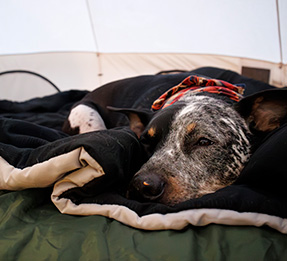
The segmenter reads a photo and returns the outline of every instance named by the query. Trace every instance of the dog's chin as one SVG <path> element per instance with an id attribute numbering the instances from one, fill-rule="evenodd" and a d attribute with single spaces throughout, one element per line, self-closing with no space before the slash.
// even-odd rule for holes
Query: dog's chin
<path id="1" fill-rule="evenodd" d="M 222 186 L 212 190 L 209 189 L 195 193 L 188 193 L 184 192 L 175 194 L 171 193 L 163 193 L 163 195 L 161 197 L 154 201 L 155 202 L 163 204 L 168 206 L 173 207 L 175 206 L 191 200 L 198 199 L 206 195 L 215 193 L 218 190 L 224 187 L 225 186 Z"/>
<path id="2" fill-rule="evenodd" d="M 165 184 L 163 189 L 160 189 L 161 193 L 156 193 L 156 196 L 151 196 L 150 194 L 146 195 L 139 193 L 144 191 L 140 190 L 133 186 L 130 186 L 126 196 L 129 199 L 135 200 L 143 203 L 147 203 L 149 202 L 154 203 L 158 203 L 166 205 L 172 207 L 190 200 L 197 199 L 209 194 L 213 193 L 222 188 L 226 186 L 222 185 L 216 184 L 203 186 L 197 189 L 191 189 L 190 187 L 185 189 L 179 184 L 175 182 L 176 178 L 171 177 L 165 180 L 169 181 Z"/>
<path id="3" fill-rule="evenodd" d="M 174 207 L 187 201 L 195 199 L 201 198 L 201 197 L 211 193 L 213 193 L 216 191 L 209 191 L 205 193 L 200 193 L 189 195 L 191 194 L 187 195 L 181 196 L 178 194 L 175 195 L 167 193 L 163 193 L 159 198 L 153 199 L 148 199 L 141 197 L 134 197 L 134 195 L 130 193 L 127 193 L 127 198 L 130 199 L 138 201 L 144 203 L 149 203 L 147 202 L 153 203 L 157 203 L 165 205 L 172 207 Z"/>
<path id="4" fill-rule="evenodd" d="M 178 193 L 176 194 L 170 193 L 167 191 L 161 195 L 162 196 L 149 202 L 151 202 L 158 203 L 172 207 L 173 207 L 186 201 L 196 198 L 200 197 L 201 196 L 196 194 L 190 195 L 185 195 L 185 193 L 180 194 Z"/>
<path id="5" fill-rule="evenodd" d="M 157 200 L 157 203 L 160 203 L 168 206 L 173 207 L 177 205 L 185 202 L 192 199 L 197 198 L 195 197 L 181 197 L 179 198 L 178 196 L 174 197 L 171 196 L 165 197 L 164 194 L 162 198 Z"/>

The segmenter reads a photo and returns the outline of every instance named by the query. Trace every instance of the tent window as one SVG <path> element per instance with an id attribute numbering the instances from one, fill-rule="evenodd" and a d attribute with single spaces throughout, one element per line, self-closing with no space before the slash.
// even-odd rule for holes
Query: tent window
<path id="1" fill-rule="evenodd" d="M 263 81 L 261 82 L 269 83 L 270 75 L 270 70 L 268 69 L 257 68 L 249 67 L 244 67 L 243 65 L 242 70 L 242 75 L 252 78 L 256 80 Z"/>

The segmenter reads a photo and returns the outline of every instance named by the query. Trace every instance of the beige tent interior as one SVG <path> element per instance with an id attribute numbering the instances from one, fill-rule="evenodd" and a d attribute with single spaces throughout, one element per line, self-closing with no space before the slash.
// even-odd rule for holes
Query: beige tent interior
<path id="1" fill-rule="evenodd" d="M 51 84 L 36 75 L 38 74 L 55 84 L 61 91 L 71 89 L 84 89 L 91 90 L 110 81 L 142 74 L 154 74 L 161 71 L 176 70 L 189 70 L 202 66 L 214 66 L 233 70 L 280 87 L 287 86 L 287 1 L 283 0 L 204 0 L 200 1 L 196 0 L 124 0 L 120 1 L 110 0 L 52 0 L 48 1 L 38 0 L 20 0 L 16 1 L 0 1 L 0 25 L 1 29 L 0 52 L 0 87 L 2 99 L 23 100 L 52 93 L 57 91 Z"/>

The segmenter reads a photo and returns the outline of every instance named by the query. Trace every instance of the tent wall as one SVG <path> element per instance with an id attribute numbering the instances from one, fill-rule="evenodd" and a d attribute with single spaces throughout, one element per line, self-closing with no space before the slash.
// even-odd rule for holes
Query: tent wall
<path id="1" fill-rule="evenodd" d="M 198 54 L 134 54 L 130 53 L 122 54 L 110 54 L 106 53 L 98 55 L 96 53 L 82 52 L 67 52 L 65 53 L 44 53 L 20 55 L 12 55 L 0 56 L 0 72 L 17 69 L 27 70 L 39 73 L 50 80 L 62 91 L 70 89 L 84 89 L 91 90 L 108 82 L 128 77 L 131 77 L 143 74 L 153 74 L 167 70 L 191 70 L 203 66 L 214 66 L 233 70 L 242 74 L 242 67 L 249 67 L 266 69 L 270 70 L 270 78 L 269 83 L 278 87 L 287 86 L 287 65 L 281 67 L 275 63 L 244 58 L 214 55 Z M 0 76 L 0 82 L 1 98 L 8 99 L 24 100 L 34 96 L 40 96 L 53 93 L 55 90 L 52 86 L 41 81 L 35 76 L 21 74 L 16 77 L 13 75 Z"/>
<path id="2" fill-rule="evenodd" d="M 0 1 L 0 21 L 1 35 L 0 54 L 19 54 L 52 52 L 81 51 L 100 53 L 181 53 L 216 54 L 237 57 L 241 57 L 287 63 L 287 53 L 283 52 L 281 62 L 279 33 L 278 22 L 280 26 L 281 39 L 283 48 L 287 48 L 286 0 L 216 0 L 156 0 L 124 0 L 120 1 L 114 0 L 53 0 L 47 1 L 39 0 Z"/>
<path id="3" fill-rule="evenodd" d="M 216 0 L 138 0 L 107 1 L 97 0 L 18 0 L 18 1 L 0 1 L 0 73 L 10 70 L 27 70 L 41 74 L 58 86 L 60 90 L 75 89 L 86 89 L 91 90 L 105 83 L 122 78 L 145 74 L 153 74 L 163 70 L 189 70 L 202 66 L 216 66 L 241 73 L 243 67 L 249 67 L 270 70 L 269 83 L 281 87 L 287 85 L 287 0 Z M 41 87 L 35 78 L 22 75 L 0 76 L 1 98 L 24 99 L 37 95 L 45 95 L 55 91 L 51 86 Z"/>

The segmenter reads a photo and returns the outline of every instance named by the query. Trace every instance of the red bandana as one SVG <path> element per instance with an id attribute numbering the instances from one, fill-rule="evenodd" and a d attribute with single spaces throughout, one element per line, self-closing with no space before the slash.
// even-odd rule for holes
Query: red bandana
<path id="1" fill-rule="evenodd" d="M 153 103 L 152 108 L 153 110 L 157 110 L 162 109 L 174 103 L 180 99 L 185 93 L 190 91 L 195 92 L 206 92 L 224 95 L 237 102 L 241 99 L 244 89 L 243 87 L 234 85 L 224 81 L 215 79 L 209 79 L 201 77 L 191 75 L 183 80 L 181 83 L 172 88 L 167 91 L 162 95 Z"/>

